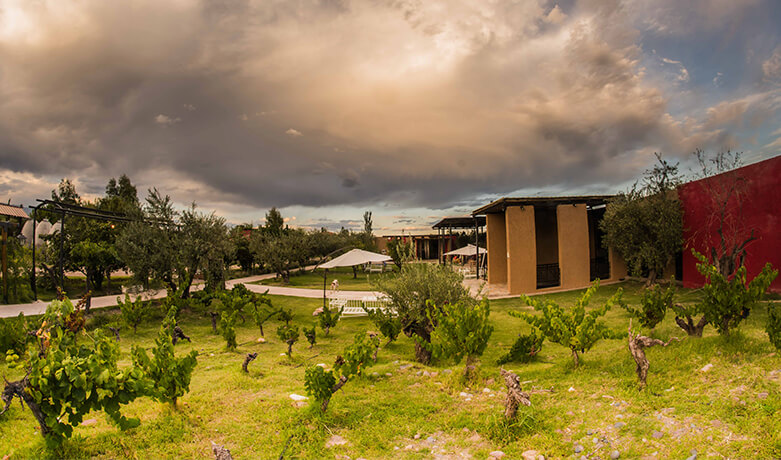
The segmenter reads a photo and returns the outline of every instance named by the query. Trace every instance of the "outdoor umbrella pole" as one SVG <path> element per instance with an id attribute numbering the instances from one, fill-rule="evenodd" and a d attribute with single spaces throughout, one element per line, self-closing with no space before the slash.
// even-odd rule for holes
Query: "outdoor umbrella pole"
<path id="1" fill-rule="evenodd" d="M 323 306 L 325 309 L 326 303 L 326 293 L 327 273 L 327 269 L 325 269 L 324 271 L 324 275 L 323 294 Z"/>

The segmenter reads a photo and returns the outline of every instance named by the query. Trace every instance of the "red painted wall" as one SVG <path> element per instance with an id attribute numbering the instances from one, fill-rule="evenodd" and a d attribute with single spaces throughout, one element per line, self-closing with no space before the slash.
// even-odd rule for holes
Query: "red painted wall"
<path id="1" fill-rule="evenodd" d="M 704 279 L 696 269 L 696 260 L 691 253 L 691 247 L 704 254 L 708 248 L 718 244 L 719 238 L 717 234 L 718 220 L 713 217 L 714 202 L 712 190 L 722 194 L 727 186 L 738 178 L 744 185 L 740 188 L 742 195 L 741 200 L 729 199 L 728 213 L 734 223 L 734 229 L 731 233 L 737 235 L 741 241 L 753 230 L 757 239 L 748 244 L 745 262 L 750 279 L 760 272 L 765 263 L 769 262 L 777 269 L 781 269 L 781 156 L 773 158 L 726 173 L 685 184 L 678 189 L 684 212 L 684 229 L 685 249 L 683 255 L 683 284 L 687 287 L 699 287 L 704 283 Z M 781 276 L 778 276 L 771 286 L 770 291 L 781 292 Z"/>

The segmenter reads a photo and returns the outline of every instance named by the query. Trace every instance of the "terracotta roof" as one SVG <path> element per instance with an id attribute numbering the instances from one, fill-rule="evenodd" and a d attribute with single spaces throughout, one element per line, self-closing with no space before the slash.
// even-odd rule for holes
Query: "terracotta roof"
<path id="1" fill-rule="evenodd" d="M 508 206 L 526 206 L 530 205 L 538 207 L 553 207 L 565 204 L 585 204 L 588 206 L 595 206 L 604 204 L 615 196 L 612 195 L 588 195 L 584 196 L 539 197 L 505 197 L 488 204 L 472 212 L 472 216 L 503 212 Z"/>
<path id="2" fill-rule="evenodd" d="M 30 218 L 21 206 L 17 206 L 6 204 L 0 203 L 0 216 L 7 216 L 25 219 L 29 219 Z"/>

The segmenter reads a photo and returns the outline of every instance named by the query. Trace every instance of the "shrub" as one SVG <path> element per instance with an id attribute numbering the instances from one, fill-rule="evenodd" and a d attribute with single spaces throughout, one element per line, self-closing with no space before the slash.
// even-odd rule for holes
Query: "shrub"
<path id="1" fill-rule="evenodd" d="M 91 411 L 104 411 L 122 429 L 139 425 L 138 419 L 128 419 L 119 412 L 121 406 L 150 393 L 152 383 L 137 366 L 119 370 L 117 364 L 120 354 L 119 346 L 115 340 L 107 337 L 99 330 L 90 336 L 77 333 L 62 325 L 74 324 L 74 308 L 68 299 L 53 302 L 47 309 L 44 329 L 39 331 L 43 344 L 41 349 L 27 353 L 27 365 L 28 373 L 20 382 L 6 382 L 4 398 L 18 396 L 27 404 L 40 426 L 42 434 L 49 445 L 56 445 L 72 435 L 73 429 L 81 423 L 85 415 Z"/>
<path id="2" fill-rule="evenodd" d="M 303 327 L 302 329 L 305 337 L 309 343 L 310 344 L 309 348 L 311 349 L 316 343 L 316 325 L 314 325 L 310 328 Z"/>
<path id="3" fill-rule="evenodd" d="M 235 350 L 237 348 L 237 344 L 235 328 L 235 324 L 238 313 L 237 311 L 230 312 L 224 311 L 220 316 L 220 332 L 226 343 L 226 348 L 231 351 Z"/>
<path id="4" fill-rule="evenodd" d="M 777 304 L 768 304 L 768 317 L 766 327 L 766 331 L 772 344 L 774 345 L 777 350 L 781 351 L 781 307 Z"/>
<path id="5" fill-rule="evenodd" d="M 319 366 L 309 366 L 305 372 L 305 387 L 307 392 L 320 406 L 321 411 L 325 412 L 333 394 L 340 389 L 353 375 L 360 375 L 363 369 L 373 363 L 371 357 L 379 345 L 379 338 L 371 337 L 364 332 L 356 335 L 353 343 L 344 350 L 343 356 L 338 356 L 333 369 L 327 371 Z"/>
<path id="6" fill-rule="evenodd" d="M 432 323 L 436 325 L 431 335 L 431 344 L 426 345 L 436 358 L 451 358 L 458 364 L 462 359 L 466 358 L 464 377 L 469 378 L 472 372 L 476 358 L 482 355 L 494 328 L 489 323 L 490 306 L 486 299 L 478 303 L 468 302 L 460 302 L 439 307 L 432 304 L 429 309 L 429 316 Z"/>
<path id="7" fill-rule="evenodd" d="M 173 340 L 173 333 L 175 326 L 174 311 L 172 310 L 163 322 L 155 342 L 155 347 L 151 350 L 152 354 L 151 360 L 143 348 L 136 346 L 132 348 L 133 361 L 136 366 L 143 370 L 144 374 L 154 382 L 154 388 L 151 395 L 160 402 L 167 402 L 176 407 L 178 398 L 188 392 L 192 373 L 197 364 L 198 352 L 193 350 L 188 354 L 178 359 L 175 355 Z"/>
<path id="8" fill-rule="evenodd" d="M 644 289 L 641 298 L 641 302 L 640 309 L 636 309 L 622 302 L 621 307 L 625 309 L 632 317 L 637 318 L 642 326 L 652 329 L 664 319 L 667 309 L 672 309 L 675 294 L 674 279 L 670 283 L 669 287 L 665 289 L 658 284 L 651 288 Z"/>
<path id="9" fill-rule="evenodd" d="M 369 318 L 378 329 L 382 335 L 388 339 L 388 344 L 396 340 L 402 329 L 402 325 L 400 319 L 391 308 L 364 309 Z"/>
<path id="10" fill-rule="evenodd" d="M 27 332 L 27 321 L 21 311 L 17 317 L 5 318 L 0 318 L 0 354 L 4 355 L 9 351 L 19 355 L 23 354 L 27 347 L 27 343 L 30 338 Z"/>
<path id="11" fill-rule="evenodd" d="M 431 352 L 422 344 L 431 342 L 431 333 L 436 325 L 432 323 L 428 313 L 431 305 L 443 305 L 461 302 L 465 305 L 476 302 L 470 295 L 468 289 L 462 285 L 463 277 L 447 267 L 433 264 L 404 264 L 398 275 L 394 277 L 377 277 L 373 281 L 376 288 L 387 295 L 390 300 L 390 305 L 396 313 L 402 326 L 402 330 L 407 336 L 416 338 L 415 351 L 417 360 L 422 363 L 428 363 L 431 358 Z"/>
<path id="12" fill-rule="evenodd" d="M 281 321 L 285 322 L 286 325 L 289 325 L 290 322 L 293 318 L 292 309 L 280 309 L 277 315 L 278 319 Z"/>
<path id="13" fill-rule="evenodd" d="M 120 307 L 122 318 L 125 324 L 133 329 L 135 335 L 137 331 L 137 327 L 144 319 L 147 313 L 150 303 L 142 301 L 140 295 L 135 301 L 131 301 L 129 294 L 126 294 L 123 302 L 118 296 L 117 298 L 117 302 Z"/>
<path id="14" fill-rule="evenodd" d="M 273 307 L 272 303 L 267 293 L 257 295 L 252 305 L 252 309 L 251 313 L 255 324 L 259 327 L 261 336 L 264 336 L 263 324 L 275 315 L 279 315 L 280 309 Z"/>
<path id="15" fill-rule="evenodd" d="M 531 361 L 540 351 L 544 340 L 544 336 L 540 330 L 533 327 L 530 334 L 526 335 L 520 335 L 507 354 L 504 355 L 498 359 L 497 364 L 501 365 L 511 362 L 520 362 L 525 363 Z"/>
<path id="16" fill-rule="evenodd" d="M 288 357 L 292 357 L 292 348 L 294 343 L 298 340 L 300 335 L 298 326 L 292 326 L 288 324 L 285 324 L 278 327 L 277 332 L 277 336 L 284 342 L 288 345 L 288 352 L 287 350 Z"/>
<path id="17" fill-rule="evenodd" d="M 344 309 L 332 309 L 327 305 L 323 305 L 322 312 L 318 315 L 320 327 L 322 328 L 327 337 L 331 328 L 336 326 L 341 315 Z"/>
<path id="18" fill-rule="evenodd" d="M 531 325 L 539 329 L 549 341 L 563 345 L 570 348 L 572 354 L 575 367 L 579 365 L 579 353 L 584 353 L 593 347 L 596 342 L 603 338 L 617 338 L 621 336 L 610 331 L 604 323 L 597 319 L 602 316 L 615 304 L 620 302 L 623 290 L 621 288 L 600 307 L 588 312 L 584 311 L 590 299 L 599 287 L 599 280 L 596 280 L 592 285 L 576 302 L 573 308 L 568 312 L 551 300 L 543 299 L 533 299 L 527 296 L 521 297 L 525 304 L 533 307 L 535 311 L 541 312 L 543 316 L 535 316 L 510 310 L 510 315 L 522 318 Z"/>
<path id="19" fill-rule="evenodd" d="M 697 269 L 706 279 L 706 283 L 703 287 L 703 299 L 699 306 L 704 315 L 705 320 L 714 326 L 720 334 L 728 335 L 731 329 L 738 326 L 743 319 L 747 318 L 753 305 L 760 300 L 774 279 L 778 276 L 778 271 L 773 269 L 771 264 L 767 263 L 759 274 L 747 284 L 746 266 L 740 266 L 731 279 L 725 277 L 717 267 L 709 263 L 705 256 L 693 250 L 693 254 L 701 262 L 697 264 Z"/>

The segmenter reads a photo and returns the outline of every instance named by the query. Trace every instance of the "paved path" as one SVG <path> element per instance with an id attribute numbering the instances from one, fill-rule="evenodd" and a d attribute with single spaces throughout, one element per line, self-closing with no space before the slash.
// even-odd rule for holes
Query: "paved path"
<path id="1" fill-rule="evenodd" d="M 249 290 L 260 293 L 267 292 L 272 295 L 289 296 L 307 298 L 323 298 L 323 289 L 310 289 L 248 284 L 265 279 L 273 278 L 275 274 L 266 274 L 230 280 L 226 281 L 226 287 L 231 288 L 236 284 L 244 283 Z M 0 317 L 15 317 L 21 312 L 27 316 L 43 314 L 49 302 L 38 301 L 30 303 L 20 304 L 0 305 Z M 97 309 L 117 306 L 117 297 L 122 297 L 122 295 L 92 297 L 91 309 Z M 346 291 L 338 291 L 341 298 L 360 300 L 368 296 L 376 296 L 377 292 L 363 291 Z M 145 299 L 159 299 L 167 296 L 167 291 L 163 289 L 148 291 L 142 294 Z M 202 289 L 202 284 L 192 285 L 191 291 Z"/>

